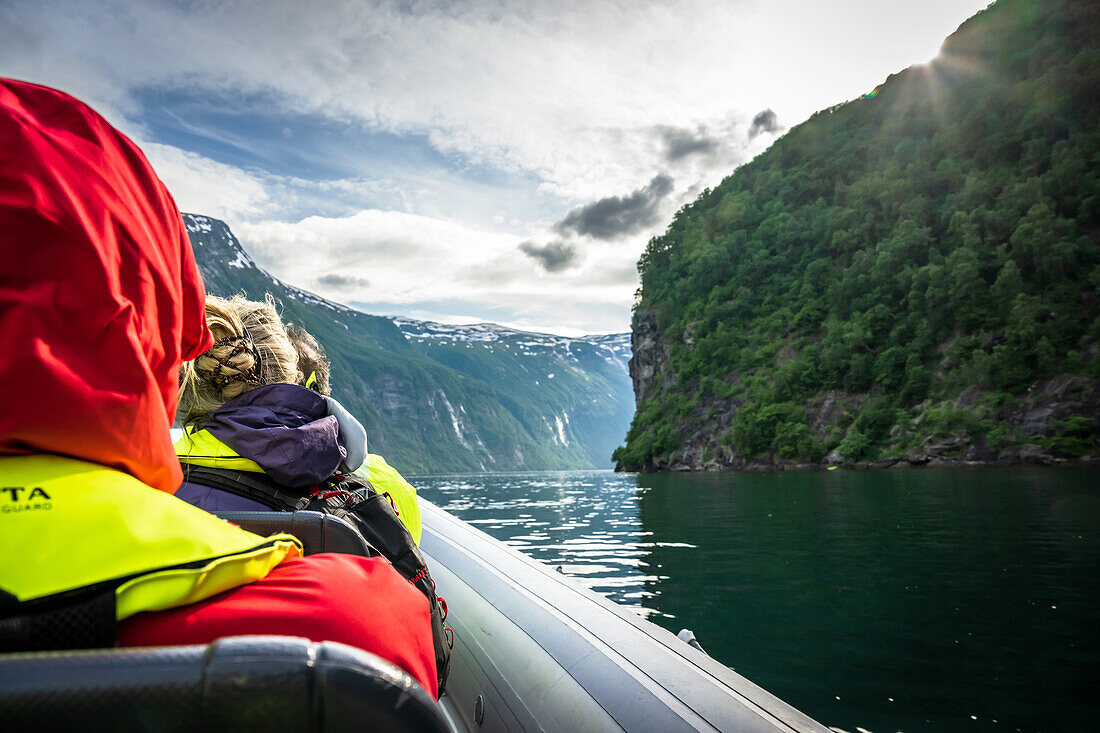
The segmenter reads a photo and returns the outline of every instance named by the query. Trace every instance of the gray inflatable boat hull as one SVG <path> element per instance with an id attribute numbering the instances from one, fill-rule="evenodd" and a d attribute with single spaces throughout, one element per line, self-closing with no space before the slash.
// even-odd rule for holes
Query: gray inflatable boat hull
<path id="1" fill-rule="evenodd" d="M 421 499 L 424 532 L 421 544 L 439 591 L 452 609 L 446 623 L 455 630 L 448 690 L 440 702 L 458 730 L 476 731 L 829 731 L 818 723 L 666 631 Z"/>

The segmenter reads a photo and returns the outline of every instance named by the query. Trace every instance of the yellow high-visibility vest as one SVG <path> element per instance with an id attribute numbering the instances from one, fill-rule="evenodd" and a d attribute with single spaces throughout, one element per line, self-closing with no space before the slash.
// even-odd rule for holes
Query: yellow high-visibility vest
<path id="1" fill-rule="evenodd" d="M 416 490 L 398 471 L 388 464 L 382 456 L 375 454 L 369 454 L 365 465 L 356 471 L 356 475 L 366 478 L 378 491 L 389 495 L 393 500 L 399 517 L 409 531 L 417 545 L 421 543 L 422 525 Z"/>
<path id="2" fill-rule="evenodd" d="M 369 454 L 365 463 L 355 474 L 370 481 L 379 492 L 388 494 L 392 499 L 400 518 L 418 546 L 422 535 L 422 525 L 416 489 L 379 455 Z M 263 473 L 263 468 L 255 462 L 241 456 L 206 430 L 187 426 L 174 446 L 181 463 L 198 466 Z"/>
<path id="3" fill-rule="evenodd" d="M 281 561 L 301 555 L 301 543 L 291 535 L 279 534 L 264 538 L 243 530 L 161 491 L 155 490 L 127 474 L 97 464 L 51 455 L 0 457 L 0 581 L 0 589 L 22 602 L 38 600 L 103 583 L 115 583 L 116 616 L 119 621 L 139 612 L 162 610 L 194 603 L 264 577 Z"/>
<path id="4" fill-rule="evenodd" d="M 181 436 L 174 445 L 177 456 L 181 462 L 191 465 L 262 473 L 263 469 L 259 464 L 240 455 L 205 429 L 197 429 L 191 424 L 184 428 Z"/>

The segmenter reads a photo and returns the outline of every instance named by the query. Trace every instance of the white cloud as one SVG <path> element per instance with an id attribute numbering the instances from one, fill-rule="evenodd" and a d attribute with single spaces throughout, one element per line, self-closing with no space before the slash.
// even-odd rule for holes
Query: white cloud
<path id="1" fill-rule="evenodd" d="M 338 301 L 386 304 L 393 313 L 427 313 L 425 304 L 446 303 L 429 310 L 435 321 L 466 322 L 494 319 L 515 326 L 560 332 L 564 323 L 581 332 L 622 330 L 637 283 L 623 271 L 622 259 L 636 259 L 641 243 L 636 243 L 627 254 L 604 247 L 567 277 L 541 272 L 518 248 L 520 237 L 473 229 L 461 224 L 401 212 L 368 210 L 346 218 L 311 217 L 295 223 L 271 222 L 237 225 L 236 233 L 255 258 L 275 276 Z M 608 271 L 616 273 L 609 281 Z"/>
<path id="2" fill-rule="evenodd" d="M 788 124 L 873 87 L 889 73 L 926 58 L 928 50 L 983 1 L 933 0 L 923 3 L 846 0 L 833 3 L 689 0 L 672 2 L 495 0 L 412 4 L 342 0 L 321 4 L 279 0 L 226 3 L 125 3 L 108 0 L 26 1 L 10 8 L 10 27 L 34 39 L 0 55 L 3 64 L 65 82 L 98 96 L 153 85 L 175 85 L 284 95 L 288 107 L 338 118 L 361 120 L 382 130 L 426 133 L 437 147 L 495 165 L 537 172 L 556 191 L 580 201 L 632 190 L 656 173 L 652 126 L 730 126 L 743 133 L 756 113 L 769 106 Z M 718 160 L 724 166 L 739 156 L 736 150 Z M 726 145 L 741 146 L 738 138 L 728 137 Z"/>
<path id="3" fill-rule="evenodd" d="M 139 141 L 138 143 L 182 210 L 212 216 L 234 223 L 270 213 L 274 205 L 268 191 L 268 183 L 262 177 L 171 146 Z"/>
<path id="4" fill-rule="evenodd" d="M 2 0 L 0 7 L 0 73 L 59 87 L 91 103 L 141 144 L 183 209 L 225 218 L 278 277 L 329 296 L 431 313 L 436 318 L 476 320 L 488 312 L 518 326 L 625 330 L 635 286 L 631 271 L 647 237 L 663 229 L 674 210 L 770 144 L 771 133 L 748 139 L 752 118 L 765 109 L 774 110 L 781 125 L 793 126 L 818 109 L 855 97 L 911 63 L 924 61 L 943 38 L 987 0 L 773 0 L 497 0 L 392 2 L 271 0 L 196 2 L 100 0 Z M 272 99 L 277 110 L 347 121 L 366 130 L 428 139 L 448 163 L 319 182 L 226 165 L 208 156 L 155 142 L 135 98 L 144 90 Z M 661 204 L 661 223 L 608 245 L 579 241 L 580 257 L 564 271 L 547 273 L 517 247 L 526 240 L 541 248 L 553 240 L 552 221 L 586 203 L 639 191 L 661 173 L 675 180 L 675 189 Z M 530 190 L 513 192 L 470 171 L 512 172 Z M 295 127 L 278 122 L 281 145 L 301 144 Z"/>

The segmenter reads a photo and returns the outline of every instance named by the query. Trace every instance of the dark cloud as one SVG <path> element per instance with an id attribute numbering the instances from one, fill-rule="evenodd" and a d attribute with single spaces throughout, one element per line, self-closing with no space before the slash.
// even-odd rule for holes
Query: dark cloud
<path id="1" fill-rule="evenodd" d="M 365 278 L 334 273 L 331 273 L 317 278 L 317 283 L 323 286 L 337 288 L 369 287 L 369 281 Z"/>
<path id="2" fill-rule="evenodd" d="M 750 140 L 763 133 L 773 133 L 784 128 L 779 124 L 776 113 L 770 109 L 765 109 L 754 116 L 748 132 L 748 136 Z"/>
<path id="3" fill-rule="evenodd" d="M 577 260 L 578 254 L 574 245 L 559 241 L 540 246 L 530 241 L 525 241 L 517 247 L 527 255 L 538 261 L 541 266 L 548 272 L 557 272 L 567 268 Z"/>
<path id="4" fill-rule="evenodd" d="M 660 129 L 660 135 L 666 146 L 665 158 L 667 162 L 673 162 L 694 154 L 711 154 L 718 148 L 718 140 L 710 136 L 706 129 L 701 127 L 695 132 L 686 129 L 665 127 Z"/>
<path id="5" fill-rule="evenodd" d="M 635 232 L 657 223 L 659 215 L 658 207 L 661 200 L 672 192 L 674 181 L 669 175 L 657 174 L 648 185 L 624 197 L 616 196 L 604 198 L 573 210 L 553 227 L 561 235 L 581 235 L 607 240 Z"/>

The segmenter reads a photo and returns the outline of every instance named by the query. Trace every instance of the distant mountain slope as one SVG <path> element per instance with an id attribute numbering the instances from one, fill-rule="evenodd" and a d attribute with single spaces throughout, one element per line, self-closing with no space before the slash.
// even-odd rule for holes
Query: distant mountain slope
<path id="1" fill-rule="evenodd" d="M 1100 459 L 1100 37 L 1100 3 L 1065 0 L 1000 0 L 961 25 L 931 65 L 908 67 L 862 98 L 819 112 L 678 213 L 664 235 L 652 239 L 639 263 L 643 286 L 633 322 L 633 377 L 639 408 L 624 447 L 615 454 L 622 467 L 652 470 L 757 467 L 875 460 L 924 462 Z"/>
<path id="2" fill-rule="evenodd" d="M 629 355 L 628 334 L 573 339 L 521 332 L 487 324 L 457 327 L 403 320 L 399 329 L 390 318 L 368 315 L 278 281 L 256 265 L 224 223 L 201 215 L 183 214 L 208 292 L 226 296 L 241 292 L 256 300 L 270 294 L 275 298 L 287 322 L 299 324 L 319 338 L 331 357 L 333 393 L 366 425 L 372 451 L 381 453 L 403 472 L 435 472 L 610 467 L 610 452 L 628 426 L 633 407 L 630 381 L 624 365 Z"/>
<path id="3" fill-rule="evenodd" d="M 532 436 L 581 451 L 595 467 L 612 467 L 610 457 L 633 415 L 633 395 L 627 368 L 630 352 L 629 333 L 575 338 L 524 332 L 490 324 L 455 326 L 399 318 L 393 320 L 416 348 L 433 360 L 494 387 L 506 407 Z"/>

